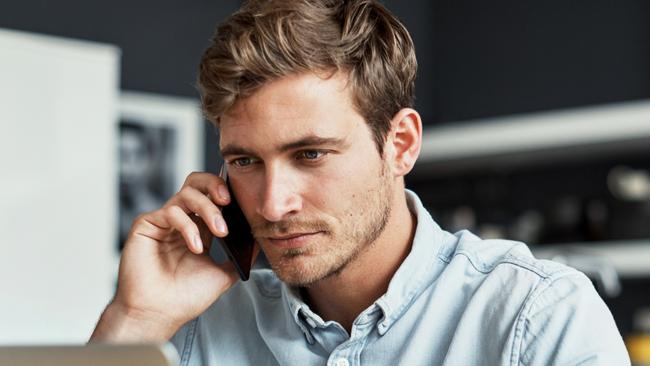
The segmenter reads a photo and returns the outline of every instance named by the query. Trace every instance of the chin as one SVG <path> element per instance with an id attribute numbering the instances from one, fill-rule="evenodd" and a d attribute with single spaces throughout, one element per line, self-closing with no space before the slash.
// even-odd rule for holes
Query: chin
<path id="1" fill-rule="evenodd" d="M 283 282 L 290 286 L 297 287 L 305 287 L 313 284 L 321 279 L 320 276 L 316 276 L 309 274 L 299 273 L 301 274 L 295 273 L 278 273 L 276 270 L 276 273 L 282 282 Z"/>
<path id="2" fill-rule="evenodd" d="M 327 276 L 327 273 L 319 268 L 313 263 L 309 263 L 308 259 L 301 256 L 282 260 L 281 263 L 275 263 L 271 261 L 271 267 L 281 281 L 291 286 L 307 286 L 319 281 Z"/>

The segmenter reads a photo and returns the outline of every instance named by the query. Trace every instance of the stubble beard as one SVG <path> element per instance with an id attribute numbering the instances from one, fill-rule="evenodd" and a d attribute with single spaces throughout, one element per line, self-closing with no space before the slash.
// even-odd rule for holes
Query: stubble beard
<path id="1" fill-rule="evenodd" d="M 286 249 L 277 254 L 266 253 L 272 269 L 281 280 L 291 286 L 305 287 L 320 281 L 340 274 L 352 263 L 356 261 L 364 252 L 370 249 L 385 229 L 390 217 L 392 206 L 392 183 L 388 177 L 387 168 L 383 166 L 380 174 L 380 178 L 376 187 L 360 194 L 348 208 L 343 216 L 335 223 L 322 220 L 306 222 L 265 223 L 265 230 L 276 232 L 311 231 L 320 231 L 318 241 L 305 248 Z"/>

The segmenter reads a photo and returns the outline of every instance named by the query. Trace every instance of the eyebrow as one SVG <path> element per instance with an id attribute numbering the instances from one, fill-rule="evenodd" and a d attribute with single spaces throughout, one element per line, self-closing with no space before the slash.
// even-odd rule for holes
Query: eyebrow
<path id="1" fill-rule="evenodd" d="M 340 138 L 313 136 L 306 136 L 295 141 L 289 142 L 282 145 L 275 150 L 282 153 L 288 151 L 306 147 L 328 145 L 340 146 L 344 145 L 344 140 Z M 221 155 L 224 157 L 235 155 L 256 155 L 253 150 L 240 146 L 232 144 L 228 144 L 221 151 Z"/>

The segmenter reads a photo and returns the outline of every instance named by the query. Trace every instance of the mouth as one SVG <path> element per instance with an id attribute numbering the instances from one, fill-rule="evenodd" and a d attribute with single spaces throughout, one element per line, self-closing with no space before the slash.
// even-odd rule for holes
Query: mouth
<path id="1" fill-rule="evenodd" d="M 300 233 L 294 233 L 285 235 L 268 237 L 267 239 L 269 240 L 271 244 L 280 248 L 289 249 L 293 249 L 302 247 L 308 245 L 311 240 L 319 234 L 323 233 L 319 231 L 318 232 Z"/>

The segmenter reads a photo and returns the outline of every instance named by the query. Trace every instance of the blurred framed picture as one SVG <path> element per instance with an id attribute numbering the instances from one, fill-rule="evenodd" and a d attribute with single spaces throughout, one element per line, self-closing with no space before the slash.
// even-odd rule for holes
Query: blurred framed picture
<path id="1" fill-rule="evenodd" d="M 126 91 L 121 93 L 119 104 L 118 144 L 119 192 L 118 249 L 122 248 L 133 221 L 140 214 L 158 209 L 179 189 L 185 178 L 190 172 L 204 169 L 204 125 L 199 103 L 194 99 Z"/>

